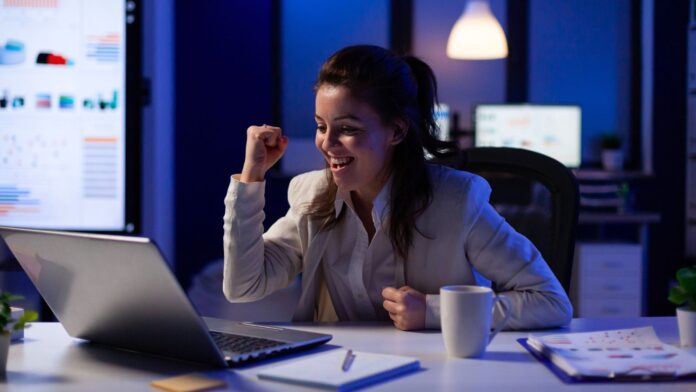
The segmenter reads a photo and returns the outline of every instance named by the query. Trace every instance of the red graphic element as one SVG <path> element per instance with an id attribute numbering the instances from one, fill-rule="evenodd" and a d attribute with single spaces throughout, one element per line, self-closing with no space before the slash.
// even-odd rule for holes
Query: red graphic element
<path id="1" fill-rule="evenodd" d="M 40 52 L 36 58 L 36 64 L 60 65 L 72 65 L 72 61 L 62 55 L 58 54 L 51 53 L 45 52 Z"/>

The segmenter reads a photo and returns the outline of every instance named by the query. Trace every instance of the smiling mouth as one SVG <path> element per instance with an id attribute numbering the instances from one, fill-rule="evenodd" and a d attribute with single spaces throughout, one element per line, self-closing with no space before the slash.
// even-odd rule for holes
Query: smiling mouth
<path id="1" fill-rule="evenodd" d="M 333 171 L 337 171 L 342 169 L 351 164 L 354 160 L 354 158 L 350 157 L 346 157 L 348 158 L 331 158 L 329 163 L 332 170 Z"/>

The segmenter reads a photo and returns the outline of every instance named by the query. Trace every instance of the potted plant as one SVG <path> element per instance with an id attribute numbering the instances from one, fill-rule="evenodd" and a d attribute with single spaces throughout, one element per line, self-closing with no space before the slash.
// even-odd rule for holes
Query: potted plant
<path id="1" fill-rule="evenodd" d="M 602 163 L 605 170 L 610 171 L 621 171 L 623 168 L 623 163 L 624 159 L 622 150 L 621 149 L 621 138 L 615 133 L 607 133 L 601 137 L 601 149 L 602 147 L 601 155 Z"/>
<path id="2" fill-rule="evenodd" d="M 6 292 L 0 293 L 0 373 L 4 373 L 6 368 L 7 360 L 9 352 L 9 346 L 11 338 L 11 334 L 16 331 L 22 330 L 23 328 L 28 327 L 27 323 L 37 319 L 37 313 L 33 311 L 26 311 L 16 319 L 13 319 L 10 303 L 22 299 L 23 297 Z"/>
<path id="3" fill-rule="evenodd" d="M 684 347 L 692 347 L 696 346 L 696 264 L 695 266 L 682 268 L 677 271 L 676 276 L 678 284 L 672 287 L 669 294 L 669 301 L 680 306 L 677 310 L 677 315 L 681 346 Z"/>

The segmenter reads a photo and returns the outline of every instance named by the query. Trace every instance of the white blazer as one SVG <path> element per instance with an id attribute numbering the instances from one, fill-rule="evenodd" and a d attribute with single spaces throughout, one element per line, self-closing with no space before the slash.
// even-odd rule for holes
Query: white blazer
<path id="1" fill-rule="evenodd" d="M 436 165 L 428 165 L 433 187 L 433 201 L 416 220 L 416 225 L 425 236 L 416 233 L 407 260 L 400 260 L 404 283 L 426 295 L 427 311 L 426 326 L 439 327 L 439 288 L 444 285 L 463 284 L 489 285 L 488 280 L 496 282 L 498 293 L 507 296 L 512 304 L 511 315 L 507 328 L 513 329 L 554 327 L 569 323 L 572 316 L 572 307 L 566 293 L 534 245 L 510 226 L 489 203 L 490 187 L 484 179 L 473 174 Z M 298 274 L 302 272 L 302 293 L 293 317 L 297 321 L 311 321 L 314 315 L 317 289 L 317 271 L 322 259 L 331 248 L 329 233 L 320 230 L 320 223 L 304 213 L 304 207 L 327 186 L 325 171 L 315 171 L 296 176 L 290 183 L 288 195 L 290 207 L 289 212 L 263 234 L 264 182 L 242 183 L 232 178 L 225 200 L 224 231 L 224 266 L 223 291 L 230 302 L 246 302 L 260 299 L 277 290 L 288 286 Z M 494 315 L 494 324 L 502 317 L 498 308 Z"/>

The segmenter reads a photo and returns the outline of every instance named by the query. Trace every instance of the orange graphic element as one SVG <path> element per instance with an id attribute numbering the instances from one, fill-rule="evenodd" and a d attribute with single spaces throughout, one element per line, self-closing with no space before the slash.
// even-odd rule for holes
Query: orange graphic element
<path id="1" fill-rule="evenodd" d="M 37 213 L 41 210 L 37 207 L 25 207 L 14 205 L 0 204 L 0 216 L 8 216 L 11 212 L 16 213 Z"/>
<path id="2" fill-rule="evenodd" d="M 115 137 L 87 137 L 83 139 L 85 140 L 84 141 L 88 143 L 117 143 L 119 138 Z"/>
<path id="3" fill-rule="evenodd" d="M 120 34 L 118 33 L 108 33 L 108 34 L 101 36 L 95 36 L 93 35 L 88 37 L 88 41 L 95 41 L 103 43 L 119 43 L 120 41 Z"/>

